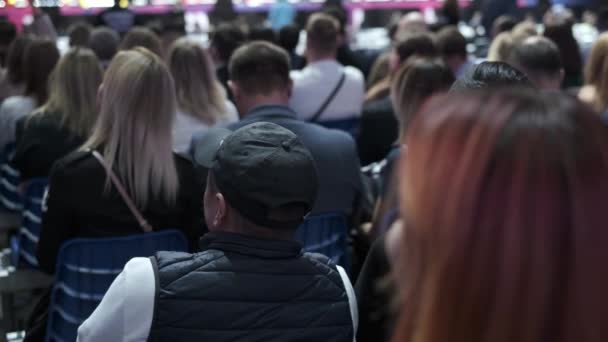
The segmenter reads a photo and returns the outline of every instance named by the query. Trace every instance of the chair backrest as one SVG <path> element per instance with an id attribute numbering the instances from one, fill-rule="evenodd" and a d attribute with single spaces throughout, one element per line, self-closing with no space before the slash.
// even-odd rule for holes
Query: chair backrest
<path id="1" fill-rule="evenodd" d="M 323 254 L 336 263 L 344 267 L 347 271 L 350 270 L 350 261 L 348 243 L 348 235 L 349 229 L 345 215 L 338 212 L 332 212 L 309 217 L 299 228 L 296 232 L 295 239 L 301 243 L 305 252 L 311 252 Z"/>
<path id="2" fill-rule="evenodd" d="M 346 132 L 354 136 L 358 135 L 359 129 L 360 120 L 357 116 L 352 118 L 336 120 L 322 121 L 318 122 L 318 124 L 323 126 L 327 128 L 341 130 Z"/>
<path id="3" fill-rule="evenodd" d="M 21 225 L 17 239 L 16 250 L 12 251 L 18 256 L 17 266 L 21 268 L 38 268 L 38 262 L 36 256 L 36 251 L 39 238 L 42 216 L 42 212 L 43 198 L 48 185 L 48 178 L 35 178 L 29 181 L 23 199 L 23 207 L 22 212 Z"/>
<path id="4" fill-rule="evenodd" d="M 22 197 L 19 191 L 20 177 L 19 171 L 12 165 L 11 161 L 14 155 L 15 148 L 15 144 L 8 144 L 0 154 L 0 205 L 6 210 L 14 212 L 19 212 L 23 209 Z"/>
<path id="5" fill-rule="evenodd" d="M 165 230 L 158 232 L 114 238 L 84 239 L 73 239 L 63 244 L 58 256 L 55 282 L 52 290 L 47 327 L 46 341 L 75 341 L 79 325 L 92 314 L 115 278 L 123 269 L 125 265 L 131 258 L 152 256 L 159 251 L 187 251 L 187 242 L 183 234 L 176 230 Z"/>

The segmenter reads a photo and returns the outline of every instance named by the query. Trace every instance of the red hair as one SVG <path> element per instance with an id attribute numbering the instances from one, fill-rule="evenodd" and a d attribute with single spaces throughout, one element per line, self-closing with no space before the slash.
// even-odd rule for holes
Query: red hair
<path id="1" fill-rule="evenodd" d="M 396 267 L 402 301 L 400 317 L 395 330 L 394 341 L 421 342 L 559 342 L 608 341 L 608 274 L 603 263 L 608 259 L 608 210 L 606 206 L 608 191 L 608 129 L 591 109 L 564 95 L 528 94 L 504 90 L 471 94 L 453 94 L 433 99 L 414 120 L 407 136 L 407 162 L 401 161 L 400 177 L 401 210 L 405 221 L 401 256 Z"/>

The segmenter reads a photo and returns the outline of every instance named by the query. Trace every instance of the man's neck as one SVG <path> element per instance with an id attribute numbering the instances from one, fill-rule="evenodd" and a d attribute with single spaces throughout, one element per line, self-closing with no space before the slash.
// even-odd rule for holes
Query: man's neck
<path id="1" fill-rule="evenodd" d="M 289 98 L 282 94 L 275 93 L 268 95 L 258 95 L 250 96 L 245 99 L 242 99 L 238 105 L 239 112 L 243 116 L 247 115 L 250 111 L 256 107 L 266 105 L 280 105 L 287 106 Z"/>
<path id="2" fill-rule="evenodd" d="M 336 54 L 322 54 L 309 53 L 306 57 L 307 61 L 309 64 L 318 62 L 327 61 L 336 61 Z"/>

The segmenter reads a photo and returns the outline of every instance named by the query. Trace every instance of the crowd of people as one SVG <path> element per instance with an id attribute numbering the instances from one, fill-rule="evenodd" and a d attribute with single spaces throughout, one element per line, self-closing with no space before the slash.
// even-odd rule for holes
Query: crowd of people
<path id="1" fill-rule="evenodd" d="M 601 260 L 608 256 L 608 214 L 602 209 L 608 190 L 608 34 L 598 22 L 599 35 L 589 52 L 580 47 L 572 32 L 575 17 L 569 13 L 546 13 L 541 30 L 536 23 L 499 16 L 491 33 L 493 40 L 485 62 L 471 58 L 468 39 L 451 22 L 429 27 L 418 12 L 405 14 L 390 32 L 392 44 L 386 51 L 378 51 L 371 69 L 359 66 L 347 42 L 347 20 L 339 9 L 327 8 L 309 16 L 305 28 L 305 55 L 295 53 L 301 30 L 293 25 L 280 25 L 280 30 L 244 30 L 240 24 L 226 22 L 216 25 L 206 46 L 188 36 L 164 42 L 154 31 L 140 26 L 121 33 L 107 27 L 75 26 L 70 31 L 70 49 L 61 55 L 54 40 L 30 34 L 15 35 L 8 47 L 0 77 L 0 149 L 20 173 L 23 183 L 41 176 L 49 179 L 36 255 L 41 271 L 54 275 L 60 247 L 71 239 L 117 237 L 170 229 L 182 231 L 190 253 L 165 252 L 128 261 L 93 314 L 78 329 L 78 341 L 204 340 L 221 341 L 381 341 L 438 342 L 442 341 L 599 342 L 607 340 L 608 272 L 601 271 Z M 330 212 L 343 214 L 349 225 L 351 264 L 338 266 L 325 255 L 305 253 L 293 234 L 310 217 Z M 28 321 L 26 341 L 44 341 L 49 297 L 43 296 Z M 355 119 L 358 129 L 347 131 L 329 128 L 331 123 Z"/>

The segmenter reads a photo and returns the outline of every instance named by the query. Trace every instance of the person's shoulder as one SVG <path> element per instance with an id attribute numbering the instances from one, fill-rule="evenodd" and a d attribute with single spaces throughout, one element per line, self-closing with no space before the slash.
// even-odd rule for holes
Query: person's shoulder
<path id="1" fill-rule="evenodd" d="M 5 99 L 2 103 L 1 109 L 2 108 L 11 108 L 22 105 L 23 103 L 27 102 L 27 97 L 19 95 L 15 96 L 12 96 Z"/>
<path id="2" fill-rule="evenodd" d="M 52 169 L 51 174 L 60 174 L 72 177 L 80 175 L 86 175 L 90 173 L 91 168 L 97 168 L 97 164 L 92 162 L 96 161 L 90 152 L 86 151 L 79 150 L 70 153 L 62 158 L 56 161 Z"/>
<path id="3" fill-rule="evenodd" d="M 336 144 L 341 143 L 345 143 L 347 144 L 354 143 L 353 137 L 348 133 L 341 130 L 328 128 L 315 123 L 303 122 L 308 131 L 313 135 L 323 140 L 318 142 L 326 143 L 329 141 Z"/>
<path id="4" fill-rule="evenodd" d="M 387 97 L 382 99 L 370 101 L 365 103 L 363 107 L 363 115 L 368 114 L 374 114 L 379 112 L 384 113 L 393 113 L 393 109 L 392 104 L 390 97 Z"/>
<path id="5" fill-rule="evenodd" d="M 364 76 L 362 72 L 362 71 L 355 67 L 348 65 L 346 66 L 344 66 L 344 71 L 349 78 L 358 80 L 363 81 L 364 81 Z"/>

